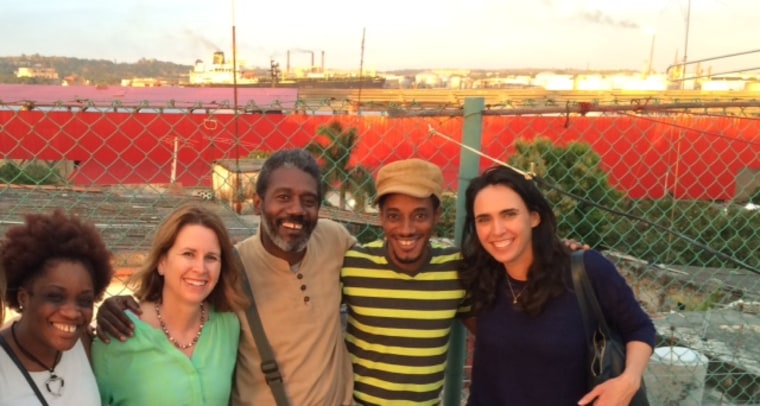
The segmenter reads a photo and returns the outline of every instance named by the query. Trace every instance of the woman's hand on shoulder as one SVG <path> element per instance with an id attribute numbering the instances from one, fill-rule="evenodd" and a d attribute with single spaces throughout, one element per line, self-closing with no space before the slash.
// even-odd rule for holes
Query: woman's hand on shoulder
<path id="1" fill-rule="evenodd" d="M 583 250 L 587 250 L 590 249 L 590 245 L 582 243 L 573 239 L 561 239 L 562 243 L 571 251 Z"/>

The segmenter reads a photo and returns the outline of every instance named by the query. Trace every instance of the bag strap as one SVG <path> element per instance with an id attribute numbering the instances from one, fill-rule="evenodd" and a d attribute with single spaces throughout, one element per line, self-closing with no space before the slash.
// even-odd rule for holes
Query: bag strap
<path id="1" fill-rule="evenodd" d="M 586 327 L 587 338 L 591 339 L 590 335 L 593 328 L 592 320 L 595 318 L 600 330 L 607 336 L 610 331 L 605 319 L 594 290 L 591 284 L 585 269 L 584 258 L 584 253 L 581 249 L 580 251 L 574 251 L 571 255 L 571 271 L 574 288 L 584 323 Z"/>
<path id="2" fill-rule="evenodd" d="M 246 313 L 251 332 L 261 357 L 261 371 L 264 373 L 266 381 L 272 392 L 277 406 L 289 406 L 289 402 L 285 391 L 283 379 L 281 374 L 270 344 L 267 338 L 258 312 L 256 306 L 251 286 L 243 263 L 238 250 L 234 248 L 233 252 L 237 267 L 242 274 L 243 287 L 248 297 L 250 303 L 246 311 Z"/>
<path id="3" fill-rule="evenodd" d="M 571 255 L 571 274 L 576 295 L 585 327 L 587 338 L 590 347 L 593 347 L 594 334 L 591 328 L 591 313 L 593 313 L 599 324 L 598 330 L 606 337 L 610 337 L 611 330 L 610 330 L 602 312 L 596 295 L 588 277 L 585 267 L 583 251 L 574 251 Z M 643 377 L 642 376 L 640 388 L 631 400 L 631 405 L 637 405 L 648 406 L 649 402 L 646 396 L 646 391 Z M 592 366 L 592 373 L 595 373 L 593 365 Z"/>
<path id="4" fill-rule="evenodd" d="M 35 383 L 32 379 L 27 370 L 10 347 L 4 337 L 0 334 L 0 345 L 8 354 L 11 359 L 15 364 L 21 372 L 33 390 L 38 399 L 41 403 L 42 406 L 49 406 L 39 389 Z"/>

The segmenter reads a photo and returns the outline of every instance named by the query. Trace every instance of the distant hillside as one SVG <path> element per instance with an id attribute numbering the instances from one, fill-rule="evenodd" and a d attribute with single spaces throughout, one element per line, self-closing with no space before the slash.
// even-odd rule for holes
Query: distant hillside
<path id="1" fill-rule="evenodd" d="M 112 61 L 52 56 L 43 56 L 35 54 L 18 56 L 0 57 L 0 83 L 13 84 L 11 83 L 59 84 L 67 77 L 73 78 L 75 83 L 88 83 L 93 85 L 106 84 L 120 84 L 122 79 L 139 78 L 149 77 L 167 81 L 172 84 L 179 82 L 181 76 L 187 76 L 192 66 L 154 60 L 142 59 L 134 63 L 116 63 Z M 14 73 L 20 67 L 30 67 L 53 68 L 57 71 L 59 79 L 17 78 Z"/>

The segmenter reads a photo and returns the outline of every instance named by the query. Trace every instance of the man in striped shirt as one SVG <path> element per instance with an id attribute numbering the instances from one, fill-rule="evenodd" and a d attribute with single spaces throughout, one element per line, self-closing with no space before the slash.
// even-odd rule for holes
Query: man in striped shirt
<path id="1" fill-rule="evenodd" d="M 442 173 L 437 166 L 418 158 L 392 162 L 379 170 L 377 177 L 378 202 L 380 219 L 386 239 L 348 250 L 342 271 L 343 299 L 348 309 L 346 341 L 352 360 L 355 381 L 354 398 L 360 405 L 434 405 L 440 403 L 440 393 L 443 386 L 450 329 L 456 317 L 467 317 L 468 309 L 464 300 L 465 292 L 459 282 L 457 269 L 460 259 L 458 249 L 430 242 L 441 213 Z"/>

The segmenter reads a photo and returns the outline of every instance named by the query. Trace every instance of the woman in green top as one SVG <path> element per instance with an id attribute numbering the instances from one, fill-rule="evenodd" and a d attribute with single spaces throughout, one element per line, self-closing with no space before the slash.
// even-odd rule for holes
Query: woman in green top
<path id="1" fill-rule="evenodd" d="M 228 405 L 240 331 L 239 321 L 234 312 L 242 309 L 246 302 L 245 296 L 240 288 L 240 275 L 233 262 L 233 248 L 224 224 L 218 216 L 207 209 L 193 205 L 185 205 L 172 212 L 159 227 L 145 265 L 135 276 L 138 283 L 134 294 L 140 302 L 139 314 L 129 313 L 135 328 L 135 337 L 124 342 L 115 341 L 108 345 L 96 339 L 92 347 L 93 365 L 103 404 L 171 404 L 194 405 Z"/>

